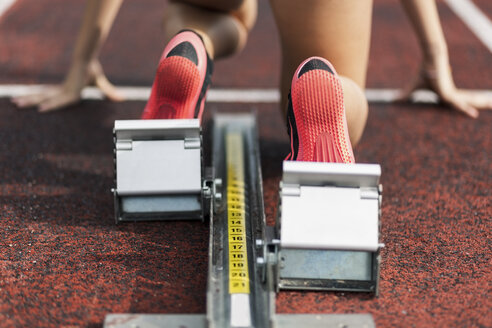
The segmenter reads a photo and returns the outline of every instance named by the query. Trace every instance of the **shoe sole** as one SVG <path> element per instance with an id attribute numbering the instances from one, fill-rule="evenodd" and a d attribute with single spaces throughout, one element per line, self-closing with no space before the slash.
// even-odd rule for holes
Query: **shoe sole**
<path id="1" fill-rule="evenodd" d="M 150 98 L 142 114 L 142 119 L 177 119 L 202 118 L 207 89 L 208 85 L 204 85 L 206 77 L 208 61 L 207 54 L 202 41 L 198 35 L 190 31 L 185 31 L 176 35 L 167 45 L 160 59 L 155 81 L 152 87 Z M 190 42 L 195 49 L 199 63 L 196 64 L 187 58 L 179 56 L 166 57 L 175 47 L 184 42 Z"/>
<path id="2" fill-rule="evenodd" d="M 304 61 L 295 72 L 291 87 L 291 97 L 299 143 L 297 160 L 306 161 L 349 163 L 355 162 L 348 133 L 342 89 L 340 79 L 330 62 L 318 57 L 313 57 Z M 299 77 L 298 76 L 304 65 L 314 58 L 321 60 L 329 66 L 333 74 L 325 70 L 317 69 L 306 72 Z"/>

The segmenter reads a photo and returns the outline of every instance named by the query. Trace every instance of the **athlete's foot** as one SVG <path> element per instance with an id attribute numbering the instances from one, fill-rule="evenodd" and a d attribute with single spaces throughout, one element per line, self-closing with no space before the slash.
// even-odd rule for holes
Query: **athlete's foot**
<path id="1" fill-rule="evenodd" d="M 349 163 L 355 163 L 354 157 L 348 133 L 342 88 L 340 80 L 333 66 L 325 59 L 318 57 L 311 57 L 303 62 L 296 71 L 293 78 L 289 98 L 287 117 L 288 130 L 291 140 L 291 153 L 287 156 L 286 160 Z"/>
<path id="2" fill-rule="evenodd" d="M 202 40 L 197 34 L 191 31 L 186 30 L 179 33 L 167 44 L 161 57 L 149 99 L 142 115 L 142 119 L 185 119 L 198 118 L 201 120 L 207 91 L 210 83 L 213 63 L 208 56 Z"/>

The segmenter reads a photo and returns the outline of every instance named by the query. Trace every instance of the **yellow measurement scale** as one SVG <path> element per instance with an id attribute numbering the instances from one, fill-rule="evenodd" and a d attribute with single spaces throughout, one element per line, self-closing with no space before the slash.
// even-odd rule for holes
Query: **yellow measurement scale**
<path id="1" fill-rule="evenodd" d="M 227 201 L 229 264 L 229 294 L 250 294 L 248 263 L 246 235 L 245 189 L 243 141 L 240 133 L 226 133 L 226 153 L 227 175 Z"/>

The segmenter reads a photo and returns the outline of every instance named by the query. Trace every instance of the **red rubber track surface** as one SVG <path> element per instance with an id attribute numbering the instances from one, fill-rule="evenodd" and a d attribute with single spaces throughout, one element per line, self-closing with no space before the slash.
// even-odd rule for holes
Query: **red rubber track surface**
<path id="1" fill-rule="evenodd" d="M 113 185 L 112 128 L 114 119 L 134 119 L 139 117 L 146 102 L 86 101 L 65 111 L 41 115 L 32 110 L 19 111 L 5 99 L 0 99 L 0 327 L 100 327 L 107 313 L 119 312 L 150 313 L 196 313 L 205 311 L 208 227 L 198 222 L 161 222 L 114 225 L 111 189 Z M 490 287 L 491 279 L 491 232 L 492 112 L 482 112 L 479 120 L 472 120 L 440 106 L 372 104 L 365 134 L 355 153 L 357 161 L 381 163 L 383 170 L 382 182 L 384 186 L 382 237 L 384 243 L 380 298 L 355 293 L 281 292 L 277 298 L 277 311 L 284 313 L 372 313 L 378 327 L 492 327 Z M 84 1 L 38 0 L 19 0 L 0 20 L 0 83 L 53 83 L 62 79 L 70 61 L 72 43 L 79 24 Z M 146 7 L 137 0 L 127 0 L 124 5 L 102 53 L 103 65 L 111 80 L 119 84 L 150 86 L 162 48 L 160 23 L 165 6 L 160 0 L 146 1 Z M 375 0 L 373 40 L 368 79 L 369 87 L 402 87 L 417 70 L 419 58 L 417 43 L 397 1 Z M 260 0 L 260 17 L 243 54 L 218 63 L 214 80 L 215 87 L 274 87 L 279 79 L 279 48 L 268 3 Z M 259 124 L 267 219 L 270 226 L 274 223 L 281 163 L 291 147 L 277 104 L 206 104 L 205 125 L 213 109 L 233 111 L 256 109 L 261 117 Z M 455 79 L 460 87 L 492 89 L 492 55 L 453 13 L 440 1 L 440 8 L 449 46 Z M 490 16 L 490 5 L 481 7 Z M 475 1 L 479 6 L 488 1 Z"/>

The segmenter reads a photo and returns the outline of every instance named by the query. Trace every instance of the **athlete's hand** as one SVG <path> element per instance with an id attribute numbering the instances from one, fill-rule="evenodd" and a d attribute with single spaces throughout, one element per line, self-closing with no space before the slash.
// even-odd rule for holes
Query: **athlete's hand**
<path id="1" fill-rule="evenodd" d="M 423 63 L 419 74 L 408 86 L 401 91 L 396 101 L 408 101 L 412 93 L 417 89 L 428 89 L 435 92 L 439 97 L 442 102 L 446 103 L 457 110 L 472 118 L 477 118 L 479 114 L 479 110 L 488 110 L 492 109 L 492 96 L 489 94 L 485 94 L 457 88 L 454 83 L 449 62 L 446 57 Z"/>
<path id="2" fill-rule="evenodd" d="M 96 58 L 88 64 L 81 64 L 75 63 L 71 68 L 63 84 L 54 86 L 46 86 L 39 93 L 21 96 L 13 98 L 12 102 L 20 108 L 33 107 L 38 107 L 38 112 L 47 112 L 62 109 L 73 104 L 78 103 L 81 99 L 81 93 L 84 87 L 88 85 L 93 85 L 99 88 L 106 97 L 113 101 L 122 101 L 124 98 L 113 85 L 109 82 L 104 73 L 101 64 Z"/>

